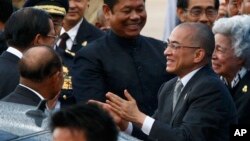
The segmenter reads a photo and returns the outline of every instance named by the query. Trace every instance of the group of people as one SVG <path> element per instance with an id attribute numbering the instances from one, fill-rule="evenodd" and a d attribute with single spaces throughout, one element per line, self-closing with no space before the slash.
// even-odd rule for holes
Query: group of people
<path id="1" fill-rule="evenodd" d="M 225 4 L 220 4 L 219 0 L 178 0 L 176 13 L 181 23 L 173 29 L 166 42 L 143 36 L 140 33 L 146 22 L 147 16 L 145 5 L 145 0 L 104 0 L 102 13 L 110 28 L 104 32 L 88 22 L 84 17 L 85 10 L 90 6 L 88 0 L 27 0 L 23 8 L 13 13 L 5 24 L 4 33 L 8 48 L 0 57 L 0 98 L 4 101 L 37 106 L 41 100 L 47 100 L 46 107 L 50 110 L 61 109 L 52 116 L 51 128 L 53 133 L 53 140 L 83 139 L 110 141 L 117 140 L 118 132 L 116 126 L 122 131 L 144 140 L 172 141 L 189 140 L 207 140 L 220 141 L 229 140 L 230 126 L 234 124 L 250 124 L 250 114 L 246 111 L 250 104 L 250 98 L 248 89 L 250 80 L 249 72 L 250 64 L 248 57 L 250 53 L 250 16 L 237 14 L 248 14 L 249 2 L 244 0 L 226 0 Z M 90 103 L 90 105 L 83 105 L 67 108 L 67 106 L 78 104 Z M 221 13 L 224 5 L 224 15 L 233 17 L 223 17 Z"/>

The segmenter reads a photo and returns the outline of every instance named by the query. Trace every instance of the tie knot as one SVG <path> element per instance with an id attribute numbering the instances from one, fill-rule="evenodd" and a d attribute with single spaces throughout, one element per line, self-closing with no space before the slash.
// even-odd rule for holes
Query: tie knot
<path id="1" fill-rule="evenodd" d="M 63 40 L 65 40 L 69 39 L 69 35 L 65 32 L 66 33 L 64 33 L 59 37 Z"/>
<path id="2" fill-rule="evenodd" d="M 182 80 L 179 80 L 176 82 L 175 91 L 180 92 L 183 86 L 182 82 L 180 81 Z"/>
<path id="3" fill-rule="evenodd" d="M 182 80 L 177 80 L 176 84 L 174 88 L 173 101 L 173 112 L 174 110 L 176 105 L 178 101 L 181 91 L 183 87 L 183 85 L 181 81 Z"/>

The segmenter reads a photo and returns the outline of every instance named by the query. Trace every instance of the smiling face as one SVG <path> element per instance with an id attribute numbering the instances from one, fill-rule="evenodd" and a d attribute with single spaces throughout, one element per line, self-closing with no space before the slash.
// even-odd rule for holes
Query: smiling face
<path id="1" fill-rule="evenodd" d="M 215 49 L 213 53 L 212 60 L 212 67 L 215 72 L 220 75 L 226 78 L 231 78 L 235 76 L 235 75 L 242 66 L 242 60 L 235 56 L 234 51 L 232 47 L 231 38 L 222 34 L 216 34 L 215 36 L 215 40 L 216 44 Z"/>
<path id="2" fill-rule="evenodd" d="M 147 16 L 145 8 L 145 4 L 144 0 L 119 0 L 119 2 L 112 8 L 114 9 L 110 9 L 106 6 L 104 13 L 108 20 L 109 20 L 111 28 L 114 32 L 120 36 L 127 38 L 133 38 L 139 35 L 146 22 Z"/>
<path id="3" fill-rule="evenodd" d="M 166 57 L 167 61 L 166 66 L 166 70 L 167 72 L 175 74 L 181 77 L 185 76 L 186 74 L 190 72 L 195 68 L 196 64 L 196 51 L 201 50 L 198 46 L 197 43 L 193 43 L 191 38 L 192 34 L 193 31 L 189 28 L 177 27 L 172 32 L 169 38 L 169 40 L 170 44 L 180 45 L 179 46 L 178 48 L 174 48 L 169 45 L 166 49 L 165 48 L 164 54 Z"/>
<path id="4" fill-rule="evenodd" d="M 81 19 L 82 18 L 84 17 L 84 13 L 86 9 L 88 6 L 88 0 L 69 0 L 69 9 L 65 17 L 64 18 L 64 23 L 65 21 L 68 25 L 72 25 L 73 26 L 77 24 Z"/>

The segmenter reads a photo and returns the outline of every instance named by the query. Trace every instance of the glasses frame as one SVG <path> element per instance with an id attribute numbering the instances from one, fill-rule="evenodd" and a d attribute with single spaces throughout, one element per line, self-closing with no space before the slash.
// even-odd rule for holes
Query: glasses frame
<path id="1" fill-rule="evenodd" d="M 54 35 L 46 35 L 47 37 L 51 37 L 56 39 L 60 36 Z"/>
<path id="2" fill-rule="evenodd" d="M 167 47 L 170 47 L 172 49 L 177 50 L 181 48 L 191 48 L 198 49 L 202 47 L 198 46 L 200 47 L 196 46 L 191 46 L 179 45 L 171 43 L 168 39 L 166 42 L 167 43 Z"/>
<path id="3" fill-rule="evenodd" d="M 205 13 L 206 17 L 210 19 L 212 19 L 216 18 L 218 14 L 218 10 L 217 10 L 214 8 L 200 9 L 202 8 L 193 8 L 189 9 L 185 9 L 185 11 L 189 13 L 192 17 L 196 18 L 200 18 L 202 15 L 203 14 Z M 198 15 L 194 14 L 195 13 L 190 11 L 194 10 L 197 9 L 202 10 Z M 208 14 L 207 10 L 208 11 L 209 10 L 214 10 L 214 14 L 212 15 L 213 14 Z"/>

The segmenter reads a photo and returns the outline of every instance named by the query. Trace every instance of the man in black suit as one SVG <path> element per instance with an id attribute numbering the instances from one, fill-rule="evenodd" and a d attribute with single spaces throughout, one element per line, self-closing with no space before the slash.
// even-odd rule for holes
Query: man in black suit
<path id="1" fill-rule="evenodd" d="M 5 28 L 5 34 L 6 40 L 9 46 L 7 50 L 0 56 L 0 79 L 1 77 L 0 86 L 0 99 L 7 95 L 14 90 L 19 81 L 18 62 L 22 56 L 22 52 L 35 45 L 42 45 L 53 46 L 55 39 L 55 32 L 52 20 L 51 20 L 49 15 L 45 12 L 41 10 L 30 8 L 24 8 L 12 14 L 12 15 L 7 22 Z"/>
<path id="2" fill-rule="evenodd" d="M 24 54 L 19 63 L 20 80 L 20 84 L 16 88 L 15 90 L 3 99 L 3 101 L 23 104 L 37 106 L 41 100 L 46 100 L 51 102 L 46 105 L 50 108 L 55 106 L 57 98 L 56 97 L 59 93 L 61 89 L 63 82 L 62 63 L 60 58 L 52 48 L 44 46 L 39 46 L 28 49 Z"/>
<path id="3" fill-rule="evenodd" d="M 126 90 L 124 93 L 127 100 L 121 98 L 111 93 L 107 93 L 109 108 L 124 120 L 133 122 L 134 126 L 123 121 L 120 127 L 122 130 L 129 129 L 133 129 L 133 133 L 131 134 L 138 135 L 139 130 L 143 132 L 147 139 L 158 141 L 183 141 L 187 140 L 198 141 L 203 141 L 207 140 L 216 141 L 229 141 L 229 128 L 231 124 L 237 123 L 236 109 L 231 96 L 226 88 L 215 73 L 210 68 L 209 64 L 215 43 L 212 31 L 208 26 L 200 23 L 183 23 L 176 27 L 172 32 L 168 40 L 168 46 L 164 52 L 167 59 L 167 65 L 166 70 L 177 75 L 177 77 L 163 84 L 160 89 L 158 96 L 159 102 L 158 107 L 152 118 L 141 112 L 138 108 L 135 100 Z"/>
<path id="4" fill-rule="evenodd" d="M 60 37 L 58 41 L 56 46 L 56 50 L 60 55 L 62 59 L 64 67 L 63 66 L 64 76 L 64 84 L 62 88 L 62 93 L 60 99 L 60 101 L 64 103 L 65 105 L 68 104 L 74 104 L 75 100 L 73 95 L 72 84 L 72 74 L 71 69 L 72 71 L 73 62 L 75 54 L 80 48 L 84 47 L 90 42 L 104 35 L 104 32 L 103 32 L 95 27 L 89 23 L 87 21 L 84 17 L 84 13 L 87 8 L 89 5 L 88 4 L 89 0 L 69 0 L 69 9 L 64 18 L 63 22 L 63 26 L 60 32 Z"/>
<path id="5" fill-rule="evenodd" d="M 164 42 L 148 37 L 140 35 L 140 33 L 146 22 L 147 15 L 145 8 L 145 1 L 143 0 L 130 1 L 124 0 L 112 0 L 114 1 L 105 0 L 104 11 L 105 16 L 110 23 L 111 29 L 106 35 L 98 39 L 79 51 L 76 56 L 75 63 L 73 70 L 73 89 L 78 102 L 85 102 L 91 99 L 105 101 L 105 95 L 109 90 L 122 97 L 124 89 L 128 89 L 138 102 L 140 109 L 150 115 L 152 115 L 157 106 L 157 92 L 161 84 L 166 81 L 170 80 L 173 77 L 165 71 L 165 62 L 166 60 L 163 54 L 166 45 Z"/>

